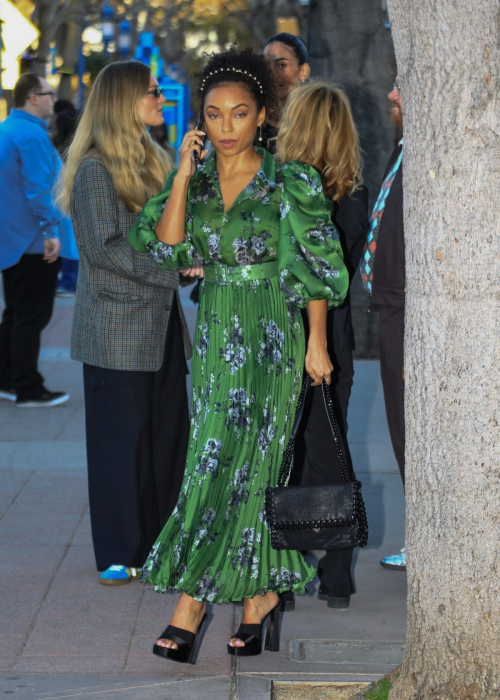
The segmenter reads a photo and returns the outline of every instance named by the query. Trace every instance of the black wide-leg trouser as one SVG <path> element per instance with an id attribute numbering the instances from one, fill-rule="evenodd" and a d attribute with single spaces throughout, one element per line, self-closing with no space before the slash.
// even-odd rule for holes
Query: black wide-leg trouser
<path id="1" fill-rule="evenodd" d="M 386 412 L 391 442 L 403 482 L 405 482 L 405 427 L 404 404 L 404 384 L 402 376 L 402 368 L 404 364 L 404 307 L 379 306 L 379 346 L 381 378 L 383 387 Z"/>
<path id="2" fill-rule="evenodd" d="M 89 493 L 92 534 L 97 567 L 100 572 L 113 564 L 141 567 L 177 502 L 185 468 L 189 431 L 189 414 L 186 381 L 187 368 L 184 353 L 180 316 L 177 304 L 173 304 L 167 332 L 163 366 L 156 372 L 110 370 L 84 364 L 83 370 L 84 382 Z"/>
<path id="3" fill-rule="evenodd" d="M 57 280 L 61 263 L 60 259 L 50 263 L 44 260 L 42 254 L 24 254 L 16 265 L 2 271 L 5 306 L 0 327 L 0 388 L 8 391 L 13 389 L 19 400 L 38 399 L 44 394 L 43 378 L 38 370 L 38 360 L 42 332 L 49 323 L 52 316 Z"/>
<path id="4" fill-rule="evenodd" d="M 305 485 L 317 485 L 338 483 L 343 481 L 334 441 L 324 405 L 321 387 L 311 387 L 309 391 L 297 439 L 294 458 L 295 462 L 291 483 Z M 353 549 L 327 551 L 318 564 L 318 578 L 329 596 L 342 598 L 350 596 L 354 589 L 351 572 Z M 343 349 L 335 349 L 335 356 L 331 355 L 335 370 L 332 374 L 332 396 L 336 405 L 336 414 L 342 430 L 347 432 L 347 413 L 354 375 L 352 350 L 347 347 Z"/>

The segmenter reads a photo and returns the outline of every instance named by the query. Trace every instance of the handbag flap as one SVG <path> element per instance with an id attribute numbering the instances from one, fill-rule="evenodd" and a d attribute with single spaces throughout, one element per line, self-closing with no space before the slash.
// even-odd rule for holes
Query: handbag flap
<path id="1" fill-rule="evenodd" d="M 289 523 L 310 523 L 314 522 L 323 527 L 330 521 L 346 521 L 345 525 L 351 523 L 354 516 L 355 488 L 355 482 L 343 482 L 341 483 L 318 486 L 293 486 L 272 488 L 267 490 L 266 503 L 266 510 L 269 521 L 273 524 L 278 525 Z"/>

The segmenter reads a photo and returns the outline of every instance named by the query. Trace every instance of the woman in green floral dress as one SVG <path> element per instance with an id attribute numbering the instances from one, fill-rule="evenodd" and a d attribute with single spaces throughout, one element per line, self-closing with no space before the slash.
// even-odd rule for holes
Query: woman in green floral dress
<path id="1" fill-rule="evenodd" d="M 206 603 L 244 601 L 243 624 L 228 646 L 230 653 L 260 653 L 258 626 L 278 603 L 278 594 L 289 589 L 301 595 L 316 572 L 297 551 L 272 550 L 264 512 L 265 488 L 276 485 L 282 456 L 288 440 L 303 377 L 304 363 L 315 384 L 330 378 L 332 367 L 326 349 L 326 310 L 342 303 L 349 284 L 337 233 L 330 220 L 332 205 L 324 196 L 320 176 L 312 167 L 295 162 L 278 164 L 267 151 L 252 146 L 267 111 L 274 108 L 272 78 L 264 59 L 248 51 L 232 51 L 212 56 L 201 77 L 201 96 L 205 129 L 187 133 L 180 150 L 179 167 L 168 179 L 163 192 L 146 205 L 128 239 L 134 249 L 148 252 L 164 269 L 179 269 L 203 275 L 193 357 L 191 434 L 185 476 L 178 505 L 159 537 L 143 569 L 141 581 L 153 584 L 156 591 L 183 591 L 170 625 L 155 646 L 155 653 L 180 661 L 196 661 L 194 632 L 200 633 Z M 191 152 L 201 150 L 205 131 L 216 151 L 196 168 Z M 311 329 L 306 356 L 303 326 L 299 309 L 307 306 Z"/>

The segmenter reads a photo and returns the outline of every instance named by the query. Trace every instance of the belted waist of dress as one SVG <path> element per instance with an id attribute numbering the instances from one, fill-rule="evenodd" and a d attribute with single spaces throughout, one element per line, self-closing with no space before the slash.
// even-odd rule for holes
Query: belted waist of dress
<path id="1" fill-rule="evenodd" d="M 205 282 L 214 283 L 231 283 L 243 281 L 248 281 L 278 277 L 279 273 L 278 261 L 274 261 L 261 264 L 257 264 L 240 266 L 229 266 L 221 264 L 209 265 L 204 265 L 204 278 Z"/>

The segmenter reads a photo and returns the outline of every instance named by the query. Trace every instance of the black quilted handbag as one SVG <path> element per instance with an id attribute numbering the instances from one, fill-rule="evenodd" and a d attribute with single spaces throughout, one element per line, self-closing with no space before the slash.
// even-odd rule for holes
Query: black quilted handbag
<path id="1" fill-rule="evenodd" d="M 332 484 L 305 486 L 286 486 L 291 470 L 296 436 L 304 408 L 306 396 L 311 380 L 307 375 L 302 387 L 291 436 L 283 457 L 278 480 L 278 487 L 267 489 L 265 502 L 266 518 L 271 534 L 271 544 L 274 549 L 314 550 L 312 549 L 327 550 L 344 549 L 366 546 L 368 537 L 368 526 L 365 507 L 361 492 L 361 482 L 351 479 L 347 468 L 345 450 L 335 413 L 334 405 L 329 387 L 324 380 L 322 386 L 324 403 L 335 444 L 344 482 Z"/>

